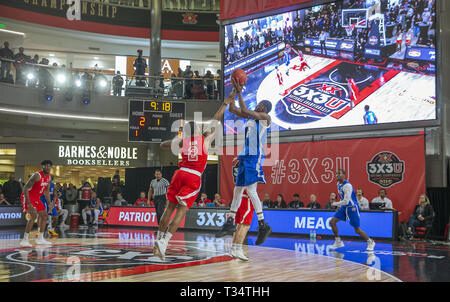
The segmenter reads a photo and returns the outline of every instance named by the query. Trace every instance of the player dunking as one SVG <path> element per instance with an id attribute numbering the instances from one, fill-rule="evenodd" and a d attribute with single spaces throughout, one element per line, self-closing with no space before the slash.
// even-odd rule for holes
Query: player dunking
<path id="1" fill-rule="evenodd" d="M 311 69 L 311 68 L 307 63 L 302 52 L 300 50 L 298 53 L 300 61 L 300 65 L 294 65 L 291 69 L 298 71 L 303 71 L 307 68 Z"/>
<path id="2" fill-rule="evenodd" d="M 227 106 L 235 97 L 235 91 L 233 90 L 230 95 L 221 106 L 215 115 L 212 122 L 213 132 L 206 132 L 202 134 L 201 125 L 195 122 L 189 122 L 184 125 L 183 138 L 176 137 L 173 139 L 162 143 L 160 147 L 167 149 L 174 144 L 181 148 L 182 161 L 179 164 L 179 168 L 174 174 L 167 191 L 167 196 L 168 204 L 161 218 L 154 247 L 154 255 L 163 260 L 165 259 L 165 254 L 169 241 L 178 228 L 181 221 L 195 201 L 201 188 L 201 176 L 206 167 L 208 154 L 208 150 L 217 130 L 217 125 L 222 118 Z M 176 214 L 170 223 L 170 218 L 176 209 Z"/>
<path id="3" fill-rule="evenodd" d="M 51 202 L 49 194 L 49 186 L 51 177 L 50 173 L 52 166 L 52 162 L 49 160 L 45 160 L 41 162 L 42 170 L 34 173 L 32 175 L 25 185 L 21 197 L 23 212 L 29 213 L 30 218 L 26 226 L 24 236 L 20 243 L 21 247 L 30 247 L 32 246 L 29 240 L 29 234 L 33 226 L 35 220 L 38 218 L 39 237 L 36 241 L 36 244 L 51 244 L 51 242 L 45 240 L 43 237 L 45 230 L 47 218 L 47 212 L 43 203 L 41 202 L 40 197 L 44 194 L 49 205 Z"/>
<path id="4" fill-rule="evenodd" d="M 338 234 L 337 222 L 341 220 L 345 221 L 349 219 L 350 226 L 354 227 L 356 233 L 362 237 L 368 244 L 366 251 L 373 251 L 375 243 L 372 239 L 370 239 L 364 231 L 360 229 L 360 210 L 355 191 L 350 183 L 345 179 L 345 171 L 340 168 L 337 172 L 336 177 L 338 181 L 338 193 L 340 197 L 340 202 L 333 202 L 332 205 L 339 207 L 338 211 L 330 221 L 330 225 L 333 231 L 335 238 L 335 242 L 329 249 L 336 249 L 344 246 L 344 244 L 341 240 Z"/>
<path id="5" fill-rule="evenodd" d="M 234 225 L 236 213 L 241 203 L 244 190 L 246 191 L 257 213 L 259 229 L 258 236 L 255 244 L 258 245 L 263 243 L 272 231 L 271 227 L 265 222 L 261 202 L 256 190 L 258 183 L 265 183 L 265 180 L 262 165 L 265 157 L 264 152 L 264 147 L 267 136 L 267 130 L 271 121 L 269 114 L 273 104 L 267 101 L 263 101 L 258 104 L 254 111 L 248 109 L 242 98 L 242 87 L 232 77 L 232 82 L 238 96 L 240 109 L 236 108 L 233 101 L 230 104 L 229 111 L 237 116 L 248 119 L 245 125 L 245 143 L 238 157 L 239 161 L 239 165 L 233 199 L 230 211 L 230 216 L 219 232 L 215 237 L 222 237 L 234 229 Z"/>

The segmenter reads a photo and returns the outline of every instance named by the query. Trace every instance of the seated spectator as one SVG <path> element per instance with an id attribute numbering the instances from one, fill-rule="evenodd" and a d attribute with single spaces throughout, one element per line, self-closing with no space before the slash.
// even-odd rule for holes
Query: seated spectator
<path id="1" fill-rule="evenodd" d="M 0 193 L 0 205 L 11 205 L 6 199 L 3 193 Z"/>
<path id="2" fill-rule="evenodd" d="M 122 193 L 117 193 L 117 195 L 116 199 L 113 204 L 115 206 L 127 206 L 127 202 L 123 197 Z"/>
<path id="3" fill-rule="evenodd" d="M 220 207 L 224 207 L 226 206 L 225 202 L 226 201 L 222 199 L 220 194 L 218 193 L 216 193 L 214 197 L 213 203 L 214 201 L 215 206 Z"/>
<path id="4" fill-rule="evenodd" d="M 140 194 L 139 198 L 136 201 L 134 205 L 135 206 L 150 206 L 150 203 L 146 197 L 146 193 L 143 191 L 141 191 Z"/>
<path id="5" fill-rule="evenodd" d="M 197 204 L 198 207 L 206 207 L 208 203 L 212 203 L 212 201 L 207 198 L 207 194 L 205 193 L 201 193 L 201 197 Z"/>
<path id="6" fill-rule="evenodd" d="M 369 210 L 369 201 L 364 197 L 363 196 L 363 190 L 359 188 L 356 191 L 357 200 L 360 208 L 362 210 Z"/>
<path id="7" fill-rule="evenodd" d="M 277 194 L 277 197 L 275 202 L 273 202 L 272 207 L 273 208 L 287 208 L 287 207 L 286 203 L 282 194 Z"/>
<path id="8" fill-rule="evenodd" d="M 315 194 L 311 194 L 310 197 L 310 202 L 307 206 L 307 208 L 314 209 L 321 209 L 321 205 L 316 201 L 317 198 Z"/>
<path id="9" fill-rule="evenodd" d="M 333 192 L 331 193 L 330 194 L 329 201 L 326 203 L 325 204 L 324 209 L 336 209 L 337 207 L 332 205 L 332 203 L 337 201 L 337 194 Z"/>
<path id="10" fill-rule="evenodd" d="M 89 182 L 85 182 L 80 190 L 81 190 L 81 200 L 91 200 L 93 190 L 92 192 L 92 189 L 91 184 Z"/>
<path id="11" fill-rule="evenodd" d="M 393 205 L 391 200 L 386 197 L 387 194 L 385 189 L 380 189 L 379 192 L 379 196 L 374 198 L 372 201 L 372 203 L 381 203 L 383 209 L 393 209 Z"/>
<path id="12" fill-rule="evenodd" d="M 270 208 L 272 207 L 272 203 L 274 203 L 270 200 L 270 196 L 269 194 L 265 194 L 264 197 L 264 199 L 262 203 L 263 203 L 263 208 Z"/>
<path id="13" fill-rule="evenodd" d="M 304 203 L 299 199 L 299 193 L 298 195 L 297 193 L 293 195 L 293 199 L 295 199 L 289 203 L 289 208 L 302 208 L 304 207 Z"/>
<path id="14" fill-rule="evenodd" d="M 100 198 L 96 197 L 96 198 L 91 199 L 90 204 L 89 206 L 82 210 L 82 214 L 84 225 L 84 226 L 88 226 L 87 219 L 87 215 L 94 216 L 94 221 L 93 223 L 95 226 L 98 225 L 98 217 L 103 214 L 103 209 Z"/>
<path id="15" fill-rule="evenodd" d="M 407 233 L 410 237 L 414 237 L 414 231 L 416 227 L 425 227 L 430 224 L 433 219 L 434 215 L 434 211 L 431 205 L 428 197 L 423 193 L 419 198 L 419 204 L 415 206 L 413 213 L 410 217 L 408 222 L 408 226 Z"/>

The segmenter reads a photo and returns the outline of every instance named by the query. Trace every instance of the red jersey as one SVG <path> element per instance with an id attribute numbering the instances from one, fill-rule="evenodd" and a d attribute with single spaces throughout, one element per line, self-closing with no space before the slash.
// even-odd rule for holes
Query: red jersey
<path id="1" fill-rule="evenodd" d="M 183 146 L 181 150 L 182 160 L 179 164 L 179 168 L 183 168 L 196 171 L 202 174 L 206 167 L 208 155 L 207 149 L 204 145 L 204 136 L 197 136 L 193 138 L 187 138 L 183 139 Z"/>
<path id="2" fill-rule="evenodd" d="M 34 183 L 33 187 L 29 190 L 29 195 L 30 201 L 40 200 L 40 198 L 44 193 L 45 190 L 50 182 L 50 175 L 49 173 L 46 177 L 43 173 L 43 171 L 37 171 L 39 172 L 34 172 L 40 175 L 40 180 Z"/>
<path id="3" fill-rule="evenodd" d="M 279 85 L 282 85 L 283 83 L 283 79 L 282 74 L 278 69 L 277 73 L 278 81 L 279 81 Z"/>

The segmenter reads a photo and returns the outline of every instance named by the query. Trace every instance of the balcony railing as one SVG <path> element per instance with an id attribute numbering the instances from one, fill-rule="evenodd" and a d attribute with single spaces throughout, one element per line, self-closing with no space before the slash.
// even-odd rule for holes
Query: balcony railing
<path id="1" fill-rule="evenodd" d="M 162 0 L 162 10 L 191 11 L 199 11 L 220 12 L 220 0 Z M 151 9 L 151 0 L 85 0 L 88 2 L 114 5 L 119 6 L 136 8 L 141 9 Z"/>
<path id="2" fill-rule="evenodd" d="M 40 88 L 47 92 L 58 91 L 62 91 L 68 96 L 77 91 L 85 93 L 99 93 L 99 94 L 130 97 L 162 97 L 170 99 L 176 99 L 217 100 L 221 99 L 220 94 L 222 82 L 220 78 L 211 76 L 209 77 L 195 77 L 191 78 L 179 77 L 173 75 L 169 77 L 162 76 L 132 75 L 105 73 L 100 71 L 83 69 L 75 69 L 23 62 L 18 62 L 10 59 L 0 58 L 1 66 L 0 82 L 8 83 L 33 88 Z"/>

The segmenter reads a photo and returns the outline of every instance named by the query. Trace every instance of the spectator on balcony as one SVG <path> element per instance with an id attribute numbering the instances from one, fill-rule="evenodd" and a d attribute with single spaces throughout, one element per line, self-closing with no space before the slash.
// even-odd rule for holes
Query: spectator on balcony
<path id="1" fill-rule="evenodd" d="M 16 79 L 15 83 L 19 85 L 25 85 L 26 74 L 25 76 L 26 67 L 25 63 L 30 61 L 30 60 L 29 56 L 25 55 L 24 52 L 24 48 L 20 46 L 18 54 L 14 55 L 14 61 L 15 59 L 14 65 L 16 69 Z"/>
<path id="2" fill-rule="evenodd" d="M 221 99 L 222 89 L 223 85 L 222 76 L 222 72 L 219 68 L 217 71 L 217 72 L 216 89 L 217 87 L 219 99 Z"/>
<path id="3" fill-rule="evenodd" d="M 311 194 L 310 197 L 310 202 L 307 206 L 307 208 L 312 209 L 321 209 L 321 205 L 316 201 L 317 198 L 315 194 Z"/>
<path id="4" fill-rule="evenodd" d="M 145 72 L 147 67 L 147 63 L 145 59 L 142 56 L 142 51 L 140 48 L 138 51 L 138 57 L 134 62 L 133 66 L 135 69 L 135 74 L 137 75 L 136 80 L 136 86 L 145 86 Z"/>
<path id="5" fill-rule="evenodd" d="M 5 82 L 12 82 L 11 74 L 10 73 L 11 63 L 10 61 L 2 60 L 1 62 L 0 77 L 0 81 Z M 11 49 L 9 49 L 9 42 L 5 41 L 4 44 L 4 48 L 0 48 L 0 58 L 3 58 L 11 60 L 15 57 Z"/>
<path id="6" fill-rule="evenodd" d="M 3 193 L 0 193 L 0 206 L 3 205 L 10 205 L 12 204 L 8 202 L 5 197 Z"/>
<path id="7" fill-rule="evenodd" d="M 209 99 L 214 99 L 214 77 L 211 72 L 212 71 L 208 70 L 204 77 L 204 84 L 205 84 L 207 88 L 206 90 L 208 98 Z"/>
<path id="8" fill-rule="evenodd" d="M 193 95 L 193 89 L 194 83 L 193 85 L 193 80 L 191 80 L 194 76 L 194 74 L 192 70 L 191 71 L 191 66 L 187 66 L 186 69 L 183 74 L 183 78 L 185 78 L 185 89 L 186 99 L 192 99 Z"/>
<path id="9" fill-rule="evenodd" d="M 289 204 L 289 208 L 303 208 L 304 206 L 304 204 L 301 200 L 300 202 L 300 198 L 299 194 L 295 193 L 293 196 L 293 202 L 292 200 Z"/>
<path id="10" fill-rule="evenodd" d="M 140 194 L 139 198 L 136 201 L 134 205 L 135 206 L 150 206 L 150 203 L 146 197 L 146 195 L 145 191 L 141 191 Z"/>
<path id="11" fill-rule="evenodd" d="M 120 76 L 120 71 L 117 71 L 117 73 L 113 78 L 112 83 L 113 81 L 113 92 L 114 96 L 121 96 L 122 92 L 122 88 L 124 81 L 121 75 Z"/>

